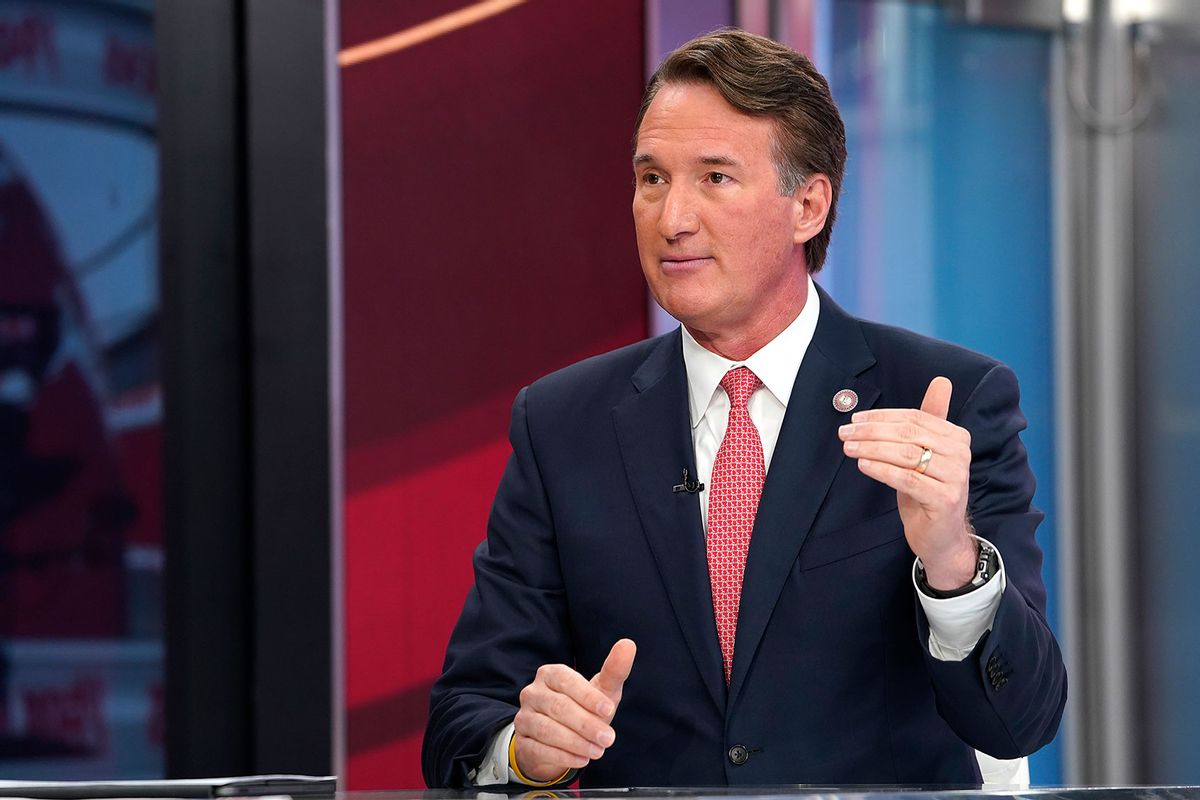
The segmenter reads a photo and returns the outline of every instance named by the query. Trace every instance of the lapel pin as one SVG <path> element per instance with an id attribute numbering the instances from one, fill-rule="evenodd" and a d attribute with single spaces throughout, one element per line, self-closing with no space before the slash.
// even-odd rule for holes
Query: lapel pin
<path id="1" fill-rule="evenodd" d="M 859 400 L 858 395 L 852 389 L 841 389 L 833 397 L 833 405 L 836 410 L 844 413 L 852 411 L 857 407 Z"/>

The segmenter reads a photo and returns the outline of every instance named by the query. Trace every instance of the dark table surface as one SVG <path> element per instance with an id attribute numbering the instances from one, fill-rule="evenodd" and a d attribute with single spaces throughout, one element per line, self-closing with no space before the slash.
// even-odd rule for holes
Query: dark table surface
<path id="1" fill-rule="evenodd" d="M 803 797 L 812 800 L 975 800 L 988 797 L 1011 798 L 1035 798 L 1039 800 L 1200 800 L 1200 786 L 1150 786 L 1082 787 L 1051 786 L 1026 788 L 930 787 L 906 786 L 860 786 L 840 787 L 809 785 L 783 786 L 654 788 L 650 787 L 634 787 L 617 789 L 504 791 L 503 787 L 465 791 L 342 792 L 336 796 L 342 800 L 499 800 L 503 798 L 573 798 L 579 800 L 632 800 L 639 798 L 677 800 L 705 800 L 723 798 L 755 798 L 759 800 L 796 800 Z"/>

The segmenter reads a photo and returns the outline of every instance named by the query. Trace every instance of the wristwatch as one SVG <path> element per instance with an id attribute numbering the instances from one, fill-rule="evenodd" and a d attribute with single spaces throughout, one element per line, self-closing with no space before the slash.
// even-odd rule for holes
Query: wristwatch
<path id="1" fill-rule="evenodd" d="M 997 549 L 989 543 L 975 536 L 977 548 L 976 570 L 974 575 L 968 583 L 956 589 L 950 590 L 940 590 L 932 588 L 928 583 L 924 566 L 918 557 L 916 564 L 916 577 L 918 587 L 926 594 L 937 599 L 946 599 L 964 595 L 982 586 L 990 580 L 1000 570 L 1000 562 Z"/>

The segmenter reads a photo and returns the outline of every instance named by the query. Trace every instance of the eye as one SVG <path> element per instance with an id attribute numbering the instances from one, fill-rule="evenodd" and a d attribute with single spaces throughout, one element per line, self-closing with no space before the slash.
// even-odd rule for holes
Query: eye
<path id="1" fill-rule="evenodd" d="M 709 179 L 712 183 L 717 184 L 727 183 L 730 179 L 726 174 L 719 172 L 713 172 L 709 174 Z"/>
<path id="2" fill-rule="evenodd" d="M 660 185 L 664 182 L 662 176 L 656 173 L 648 172 L 642 175 L 641 181 L 648 185 Z"/>

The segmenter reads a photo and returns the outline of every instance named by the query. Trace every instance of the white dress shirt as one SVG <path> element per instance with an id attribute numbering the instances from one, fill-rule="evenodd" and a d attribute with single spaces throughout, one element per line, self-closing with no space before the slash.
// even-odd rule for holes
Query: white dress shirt
<path id="1" fill-rule="evenodd" d="M 797 318 L 772 340 L 743 361 L 732 361 L 701 346 L 685 327 L 681 327 L 684 364 L 687 375 L 691 427 L 698 479 L 707 486 L 697 494 L 703 525 L 707 532 L 707 488 L 717 451 L 727 429 L 730 402 L 719 382 L 732 367 L 747 366 L 764 384 L 749 399 L 747 407 L 750 418 L 760 433 L 767 476 L 795 379 L 818 324 L 820 300 L 810 276 L 806 303 Z M 913 587 L 929 623 L 929 652 L 937 659 L 957 662 L 968 656 L 993 622 L 1006 582 L 1002 559 L 999 573 L 977 590 L 954 598 L 936 599 L 917 589 L 914 562 Z M 508 765 L 508 748 L 514 730 L 511 723 L 497 734 L 483 762 L 472 778 L 476 786 L 519 781 Z M 1001 760 L 978 754 L 986 784 L 1028 784 L 1027 759 Z"/>

